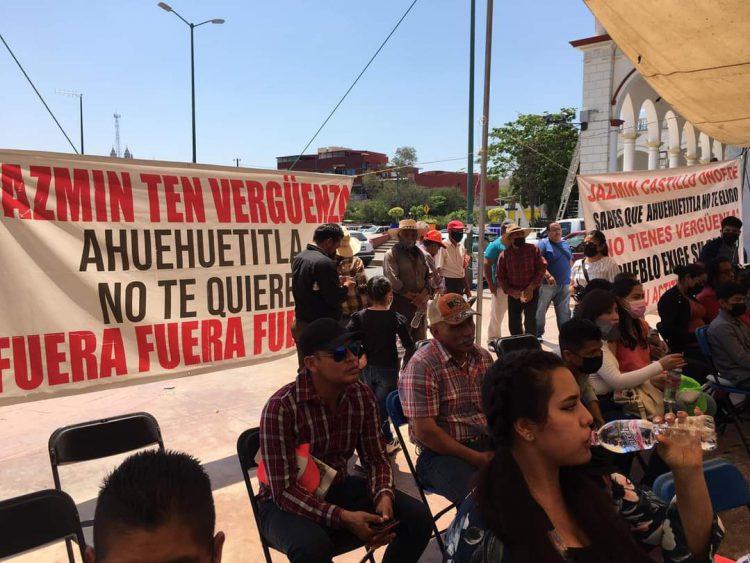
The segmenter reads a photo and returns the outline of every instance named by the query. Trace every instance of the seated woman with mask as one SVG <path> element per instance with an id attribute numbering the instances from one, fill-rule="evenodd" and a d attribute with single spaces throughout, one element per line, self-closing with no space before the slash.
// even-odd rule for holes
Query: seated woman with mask
<path id="1" fill-rule="evenodd" d="M 669 354 L 655 361 L 651 361 L 651 347 L 648 339 L 649 327 L 642 317 L 645 312 L 645 301 L 642 301 L 643 291 L 639 282 L 625 278 L 619 278 L 620 293 L 625 292 L 624 286 L 632 286 L 620 305 L 614 294 L 603 290 L 593 290 L 581 302 L 580 317 L 596 323 L 602 331 L 604 341 L 602 366 L 597 373 L 590 376 L 590 381 L 600 401 L 600 405 L 606 420 L 609 411 L 616 418 L 618 409 L 608 400 L 611 393 L 615 402 L 624 406 L 624 413 L 645 417 L 663 414 L 663 392 L 651 382 L 663 379 L 662 372 L 679 368 L 685 363 L 680 354 Z M 633 298 L 631 309 L 629 298 Z"/>
<path id="2" fill-rule="evenodd" d="M 714 514 L 702 470 L 702 450 L 697 438 L 658 437 L 660 454 L 674 473 L 678 502 L 668 506 L 649 491 L 642 490 L 601 460 L 594 461 L 589 443 L 591 416 L 580 401 L 580 390 L 572 374 L 557 356 L 545 351 L 520 352 L 494 364 L 483 381 L 482 403 L 496 451 L 492 460 L 479 474 L 477 488 L 464 500 L 446 536 L 446 560 L 450 563 L 629 563 L 652 562 L 648 553 L 658 547 L 665 562 L 711 560 L 723 536 L 723 528 Z"/>

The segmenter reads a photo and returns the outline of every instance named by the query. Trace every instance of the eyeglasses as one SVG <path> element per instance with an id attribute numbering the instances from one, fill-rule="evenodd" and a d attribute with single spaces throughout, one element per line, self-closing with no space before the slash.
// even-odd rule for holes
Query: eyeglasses
<path id="1" fill-rule="evenodd" d="M 351 342 L 347 344 L 340 346 L 328 352 L 323 352 L 319 354 L 327 356 L 332 358 L 334 362 L 339 363 L 345 360 L 347 356 L 347 352 L 351 352 L 357 358 L 361 357 L 363 353 L 363 348 L 361 342 Z"/>

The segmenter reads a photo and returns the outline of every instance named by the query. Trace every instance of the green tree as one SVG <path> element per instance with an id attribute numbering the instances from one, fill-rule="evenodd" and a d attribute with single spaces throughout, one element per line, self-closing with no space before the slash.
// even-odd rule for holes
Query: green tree
<path id="1" fill-rule="evenodd" d="M 506 215 L 505 210 L 499 207 L 495 207 L 497 208 L 492 208 L 487 211 L 488 220 L 492 223 L 501 223 L 505 219 Z"/>
<path id="2" fill-rule="evenodd" d="M 397 221 L 402 217 L 404 216 L 404 209 L 401 207 L 393 207 L 387 212 L 388 216 L 392 218 L 393 220 Z"/>
<path id="3" fill-rule="evenodd" d="M 575 119 L 575 110 L 571 108 L 562 108 L 558 113 L 531 114 L 522 114 L 514 121 L 493 129 L 490 134 L 491 142 L 488 148 L 489 174 L 500 177 L 510 177 L 510 193 L 519 199 L 522 205 L 529 206 L 533 217 L 535 205 L 545 204 L 550 214 L 559 206 L 564 183 L 578 136 L 578 132 L 573 123 Z"/>
<path id="4" fill-rule="evenodd" d="M 467 213 L 466 209 L 460 209 L 451 212 L 446 215 L 444 219 L 446 223 L 447 223 L 453 220 L 458 220 L 466 224 L 467 220 Z"/>
<path id="5" fill-rule="evenodd" d="M 367 174 L 363 176 L 363 191 L 365 195 L 369 199 L 374 199 L 377 197 L 383 186 L 383 180 L 376 174 Z"/>
<path id="6" fill-rule="evenodd" d="M 415 218 L 413 219 L 421 220 L 424 215 L 425 215 L 424 210 L 422 205 L 412 205 L 409 209 L 409 213 L 410 217 Z"/>
<path id="7" fill-rule="evenodd" d="M 427 200 L 430 209 L 430 213 L 441 215 L 447 212 L 446 208 L 447 200 L 445 196 L 438 194 L 430 195 Z"/>

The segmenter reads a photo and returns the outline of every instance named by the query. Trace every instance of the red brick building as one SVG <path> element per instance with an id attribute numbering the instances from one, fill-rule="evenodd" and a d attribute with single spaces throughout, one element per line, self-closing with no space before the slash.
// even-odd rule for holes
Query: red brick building
<path id="1" fill-rule="evenodd" d="M 388 156 L 383 153 L 350 149 L 342 147 L 322 147 L 317 150 L 317 154 L 301 155 L 293 170 L 338 174 L 354 176 L 352 195 L 361 194 L 362 180 L 361 174 L 386 167 L 388 162 Z M 277 170 L 288 170 L 297 159 L 297 155 L 277 157 Z"/>
<path id="2" fill-rule="evenodd" d="M 457 189 L 465 196 L 467 193 L 467 174 L 463 172 L 433 171 L 420 172 L 409 173 L 409 177 L 413 179 L 417 185 L 427 188 L 453 188 Z M 487 181 L 485 196 L 485 203 L 489 206 L 494 206 L 499 196 L 499 181 L 495 179 Z M 474 188 L 475 200 L 478 204 L 480 174 L 474 173 Z"/>

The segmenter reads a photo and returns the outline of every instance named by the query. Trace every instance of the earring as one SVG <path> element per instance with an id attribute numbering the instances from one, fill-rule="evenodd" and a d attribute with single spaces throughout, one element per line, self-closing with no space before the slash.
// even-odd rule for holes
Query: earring
<path id="1" fill-rule="evenodd" d="M 535 439 L 534 434 L 530 432 L 525 432 L 524 434 L 523 432 L 523 437 L 526 441 L 533 442 Z"/>

